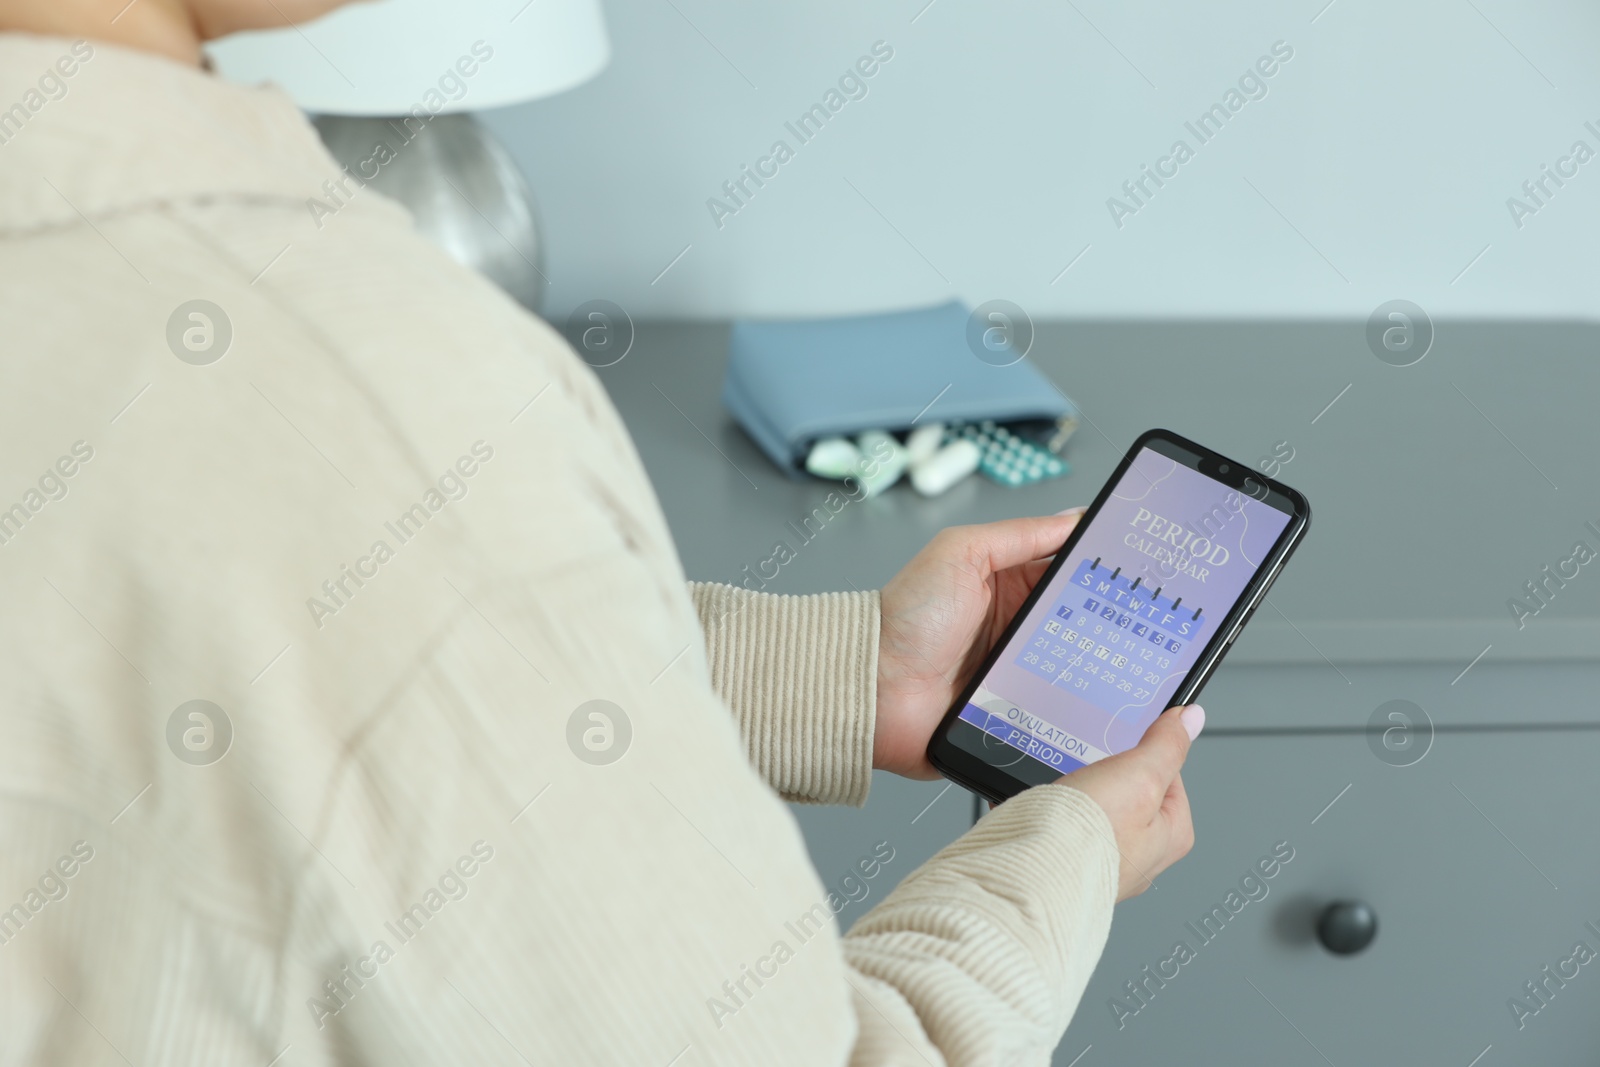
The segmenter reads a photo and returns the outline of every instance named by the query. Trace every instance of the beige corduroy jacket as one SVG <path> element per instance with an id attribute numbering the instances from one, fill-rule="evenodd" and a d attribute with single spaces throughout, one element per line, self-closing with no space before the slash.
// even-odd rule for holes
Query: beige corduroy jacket
<path id="1" fill-rule="evenodd" d="M 1104 813 L 1075 789 L 1040 787 L 1004 805 L 914 873 L 842 936 L 783 799 L 861 803 L 869 785 L 878 621 L 876 593 L 783 598 L 685 582 L 649 482 L 604 391 L 556 333 L 412 233 L 404 212 L 353 182 L 332 213 L 325 183 L 341 179 L 306 120 L 279 91 L 231 88 L 198 71 L 105 44 L 0 36 L 0 731 L 0 1062 L 79 1065 L 586 1064 L 1044 1064 L 1072 1013 L 1108 932 L 1118 865 Z"/>

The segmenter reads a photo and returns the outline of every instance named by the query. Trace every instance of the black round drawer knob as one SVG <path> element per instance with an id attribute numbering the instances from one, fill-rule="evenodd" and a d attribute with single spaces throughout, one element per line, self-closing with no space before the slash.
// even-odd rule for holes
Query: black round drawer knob
<path id="1" fill-rule="evenodd" d="M 1348 955 L 1360 952 L 1372 943 L 1377 933 L 1377 915 L 1371 907 L 1361 901 L 1335 901 L 1323 911 L 1317 923 L 1317 938 L 1327 950 L 1338 955 Z"/>

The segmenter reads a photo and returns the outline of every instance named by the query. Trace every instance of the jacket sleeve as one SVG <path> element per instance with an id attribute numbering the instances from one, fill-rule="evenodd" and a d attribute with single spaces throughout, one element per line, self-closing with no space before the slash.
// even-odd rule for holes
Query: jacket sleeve
<path id="1" fill-rule="evenodd" d="M 864 805 L 871 779 L 880 614 L 878 591 L 789 596 L 754 592 L 730 585 L 691 582 L 688 587 L 705 635 L 712 685 L 733 711 L 753 765 L 781 796 L 791 801 Z"/>
<path id="2" fill-rule="evenodd" d="M 1107 940 L 1117 888 L 1118 858 L 1111 823 L 1093 799 L 1066 784 L 1033 787 L 1000 806 L 899 884 L 880 904 L 858 920 L 841 943 L 857 1029 L 852 1066 L 1047 1064 L 1082 995 Z M 788 800 L 863 804 L 870 783 L 880 605 L 877 592 L 778 597 L 725 585 L 690 583 L 690 592 L 705 632 L 713 687 L 734 712 L 754 766 Z"/>
<path id="3" fill-rule="evenodd" d="M 990 812 L 972 829 L 911 874 L 878 905 L 856 922 L 842 943 L 858 1026 L 852 1067 L 899 1065 L 1048 1064 L 1096 966 L 1108 936 L 1117 887 L 1118 857 L 1109 820 L 1092 799 L 1068 785 L 1052 784 L 1031 788 Z"/>

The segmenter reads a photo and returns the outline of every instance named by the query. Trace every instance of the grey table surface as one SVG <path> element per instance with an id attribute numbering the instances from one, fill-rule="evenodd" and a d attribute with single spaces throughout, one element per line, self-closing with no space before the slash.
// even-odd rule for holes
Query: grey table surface
<path id="1" fill-rule="evenodd" d="M 642 322 L 626 359 L 597 371 L 636 439 L 691 579 L 734 581 L 785 541 L 797 555 L 766 588 L 791 593 L 880 586 L 942 526 L 1059 510 L 1091 499 L 1136 434 L 1154 425 L 1170 428 L 1252 465 L 1284 441 L 1294 454 L 1279 476 L 1309 496 L 1315 517 L 1307 540 L 1230 656 L 1230 664 L 1307 662 L 1360 663 L 1435 661 L 1464 667 L 1487 647 L 1484 662 L 1584 660 L 1600 651 L 1600 566 L 1583 569 L 1520 629 L 1507 603 L 1582 540 L 1599 551 L 1600 491 L 1594 404 L 1600 390 L 1596 327 L 1584 324 L 1441 323 L 1426 358 L 1404 369 L 1382 363 L 1367 349 L 1362 323 L 1041 323 L 1029 358 L 1083 409 L 1086 421 L 1066 449 L 1073 470 L 1066 478 L 1015 490 L 972 477 L 941 498 L 922 499 L 906 485 L 847 508 L 820 534 L 803 543 L 793 527 L 830 491 L 829 482 L 790 479 L 775 468 L 725 412 L 718 399 L 727 353 L 725 324 Z"/>

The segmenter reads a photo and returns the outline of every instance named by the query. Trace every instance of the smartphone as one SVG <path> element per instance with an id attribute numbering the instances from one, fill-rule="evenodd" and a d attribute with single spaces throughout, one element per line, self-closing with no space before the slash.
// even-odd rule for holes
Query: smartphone
<path id="1" fill-rule="evenodd" d="M 1134 746 L 1164 709 L 1193 702 L 1310 527 L 1307 498 L 1286 485 L 1167 430 L 1153 429 L 1139 436 L 934 734 L 927 755 L 945 777 L 995 802 Z"/>

